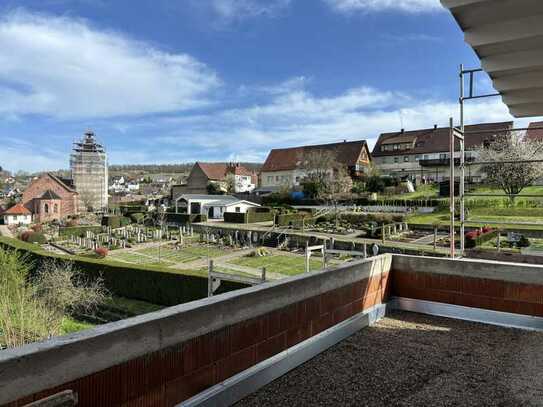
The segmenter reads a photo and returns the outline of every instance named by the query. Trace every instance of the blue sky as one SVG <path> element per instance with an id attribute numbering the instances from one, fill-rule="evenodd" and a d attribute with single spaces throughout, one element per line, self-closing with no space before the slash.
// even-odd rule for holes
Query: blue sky
<path id="1" fill-rule="evenodd" d="M 451 115 L 457 117 L 457 72 L 460 62 L 471 68 L 480 64 L 450 14 L 440 6 L 439 0 L 18 0 L 2 0 L 0 10 L 0 165 L 10 170 L 39 170 L 67 168 L 71 143 L 88 128 L 93 129 L 109 153 L 112 164 L 171 163 L 199 160 L 220 161 L 230 160 L 263 161 L 271 148 L 366 138 L 372 146 L 380 132 L 445 125 Z M 499 99 L 471 102 L 467 114 L 468 122 L 510 120 L 507 109 Z M 489 79 L 480 79 L 480 90 L 490 90 Z"/>

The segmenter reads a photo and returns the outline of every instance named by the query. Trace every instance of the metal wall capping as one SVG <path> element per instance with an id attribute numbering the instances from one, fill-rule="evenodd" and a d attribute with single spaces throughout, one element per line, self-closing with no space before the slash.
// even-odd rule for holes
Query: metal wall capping
<path id="1" fill-rule="evenodd" d="M 379 304 L 340 323 L 244 371 L 202 392 L 178 405 L 180 407 L 208 406 L 212 407 L 229 406 L 233 404 L 297 367 L 363 328 L 373 324 L 385 316 L 387 308 L 387 304 Z"/>
<path id="2" fill-rule="evenodd" d="M 463 306 L 408 298 L 400 297 L 392 297 L 387 304 L 390 309 L 394 309 L 451 318 L 500 326 L 511 328 L 539 331 L 543 331 L 543 318 L 539 317 L 477 308 Z"/>

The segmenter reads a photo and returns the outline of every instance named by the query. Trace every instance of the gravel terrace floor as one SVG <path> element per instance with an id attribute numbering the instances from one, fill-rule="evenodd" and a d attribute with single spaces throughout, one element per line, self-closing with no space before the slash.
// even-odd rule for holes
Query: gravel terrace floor
<path id="1" fill-rule="evenodd" d="M 239 402 L 237 406 L 495 406 L 543 406 L 543 333 L 530 332 L 413 313 L 394 312 L 371 327 L 362 330 Z"/>

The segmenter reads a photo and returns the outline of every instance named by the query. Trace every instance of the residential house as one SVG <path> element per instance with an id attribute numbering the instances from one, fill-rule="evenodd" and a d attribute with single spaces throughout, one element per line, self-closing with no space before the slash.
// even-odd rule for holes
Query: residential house
<path id="1" fill-rule="evenodd" d="M 5 225 L 27 225 L 32 223 L 32 213 L 25 207 L 20 203 L 18 203 L 0 214 L 3 219 Z"/>
<path id="2" fill-rule="evenodd" d="M 533 141 L 543 142 L 543 121 L 539 121 L 541 122 L 534 122 L 530 123 L 527 131 L 526 132 L 526 139 Z"/>
<path id="3" fill-rule="evenodd" d="M 429 181 L 440 182 L 449 178 L 450 168 L 450 129 L 446 127 L 441 128 L 434 126 L 433 128 L 410 131 L 402 130 L 398 132 L 381 134 L 373 149 L 372 155 L 374 164 L 381 174 L 424 182 Z M 465 126 L 465 162 L 474 161 L 477 157 L 476 148 L 490 142 L 499 134 L 508 134 L 509 129 L 513 128 L 513 122 L 502 122 L 498 123 L 479 124 Z M 466 167 L 466 177 L 473 182 L 481 181 L 484 177 L 480 167 L 471 165 Z M 458 166 L 460 159 L 460 155 L 458 142 L 456 142 L 454 159 Z"/>
<path id="4" fill-rule="evenodd" d="M 215 184 L 218 191 L 227 192 L 227 182 L 228 176 L 233 176 L 234 180 L 234 192 L 239 193 L 250 192 L 256 188 L 258 178 L 255 172 L 248 169 L 238 163 L 210 163 L 196 162 L 192 168 L 185 184 L 173 186 L 171 195 L 173 199 L 182 194 L 208 194 L 208 184 Z"/>
<path id="5" fill-rule="evenodd" d="M 70 215 L 75 215 L 79 213 L 79 196 L 71 183 L 71 180 L 60 178 L 48 172 L 33 180 L 23 193 L 21 201 L 22 205 L 30 211 L 33 215 L 35 222 L 46 222 L 54 220 L 59 220 Z"/>
<path id="6" fill-rule="evenodd" d="M 246 213 L 251 207 L 258 207 L 261 205 L 244 200 L 242 200 L 230 195 L 215 195 L 193 194 L 182 194 L 175 201 L 175 206 L 176 212 L 191 214 L 200 214 L 207 215 L 209 219 L 222 219 L 225 212 Z"/>
<path id="7" fill-rule="evenodd" d="M 285 187 L 291 188 L 299 186 L 308 172 L 307 165 L 307 160 L 310 155 L 314 153 L 330 152 L 339 164 L 345 166 L 353 179 L 357 179 L 367 172 L 371 161 L 371 157 L 366 140 L 359 140 L 357 141 L 346 141 L 338 143 L 287 148 L 275 149 L 271 150 L 261 170 L 260 178 L 261 190 Z"/>

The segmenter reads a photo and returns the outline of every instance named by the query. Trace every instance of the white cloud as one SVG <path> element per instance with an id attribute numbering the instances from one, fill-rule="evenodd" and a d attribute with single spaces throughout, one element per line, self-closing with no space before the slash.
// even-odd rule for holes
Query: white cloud
<path id="1" fill-rule="evenodd" d="M 268 17 L 272 17 L 284 9 L 290 4 L 291 0 L 212 0 L 210 4 L 213 12 L 220 18 L 226 21 L 233 21 L 263 16 Z"/>
<path id="2" fill-rule="evenodd" d="M 450 116 L 458 123 L 458 106 L 457 102 L 429 99 L 421 99 L 412 95 L 383 91 L 368 87 L 358 87 L 330 97 L 317 97 L 306 91 L 298 90 L 275 96 L 267 103 L 235 109 L 228 109 L 204 115 L 169 118 L 152 125 L 160 135 L 152 139 L 155 145 L 187 146 L 188 140 L 192 145 L 192 149 L 200 154 L 200 159 L 225 159 L 233 154 L 242 157 L 259 157 L 263 159 L 271 148 L 359 139 L 366 139 L 373 145 L 380 133 L 400 130 L 402 126 L 407 130 L 413 129 L 430 128 L 435 124 L 446 127 Z M 466 111 L 466 123 L 473 123 L 512 120 L 505 105 L 498 99 L 470 103 Z M 181 149 L 170 148 L 171 152 Z"/>
<path id="3" fill-rule="evenodd" d="M 0 21 L 0 115 L 41 114 L 62 118 L 103 117 L 177 111 L 198 107 L 209 103 L 210 92 L 220 84 L 216 74 L 205 65 L 188 55 L 164 52 L 148 44 L 136 41 L 116 32 L 104 32 L 91 27 L 83 21 L 60 17 L 32 15 L 23 11 L 10 14 Z"/>
<path id="4" fill-rule="evenodd" d="M 444 10 L 439 0 L 323 0 L 335 10 L 343 13 L 366 12 L 375 12 L 391 10 L 397 10 L 409 13 L 417 13 L 432 12 Z"/>

